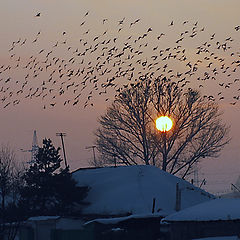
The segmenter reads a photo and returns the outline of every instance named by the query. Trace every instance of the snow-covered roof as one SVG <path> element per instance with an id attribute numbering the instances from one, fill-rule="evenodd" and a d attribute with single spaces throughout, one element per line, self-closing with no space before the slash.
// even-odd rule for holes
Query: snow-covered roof
<path id="1" fill-rule="evenodd" d="M 228 220 L 233 220 L 240 219 L 240 199 L 214 199 L 216 200 L 211 200 L 197 205 L 192 207 L 190 207 L 176 213 L 170 215 L 163 219 L 163 222 L 180 221 L 207 221 Z"/>
<path id="2" fill-rule="evenodd" d="M 60 216 L 34 216 L 36 217 L 31 217 L 27 219 L 30 221 L 41 221 L 52 220 L 56 220 L 60 218 Z"/>
<path id="3" fill-rule="evenodd" d="M 163 216 L 160 214 L 138 214 L 134 215 L 134 214 L 132 215 L 123 217 L 107 218 L 101 218 L 92 220 L 85 223 L 83 224 L 86 225 L 87 225 L 91 223 L 95 223 L 108 224 L 117 224 L 117 223 L 131 219 L 138 219 L 145 218 L 143 219 L 150 218 L 159 218 Z"/>
<path id="4" fill-rule="evenodd" d="M 215 197 L 214 196 L 177 177 L 172 175 L 153 166 L 145 166 L 128 166 L 110 167 L 81 170 L 76 171 L 72 173 L 73 177 L 78 183 L 78 185 L 86 185 L 91 188 L 85 201 L 92 203 L 84 209 L 82 213 L 89 214 L 100 214 L 115 215 L 131 213 L 134 214 L 148 214 L 152 212 L 153 198 L 156 198 L 155 210 L 157 211 L 163 210 L 169 213 L 174 212 L 176 201 L 176 184 L 179 183 L 179 186 L 182 190 L 181 207 L 184 208 L 189 207 L 208 200 Z"/>

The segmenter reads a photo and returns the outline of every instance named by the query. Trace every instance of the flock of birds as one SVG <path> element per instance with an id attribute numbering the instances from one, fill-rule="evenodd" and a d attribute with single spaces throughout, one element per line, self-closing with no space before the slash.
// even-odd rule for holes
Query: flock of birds
<path id="1" fill-rule="evenodd" d="M 101 20 L 102 29 L 107 29 L 94 36 L 89 25 L 89 12 L 85 13 L 79 24 L 80 37 L 76 43 L 72 44 L 70 35 L 66 30 L 61 32 L 58 39 L 49 48 L 41 46 L 41 36 L 45 34 L 39 30 L 33 39 L 20 38 L 12 42 L 9 50 L 9 63 L 0 65 L 0 102 L 3 108 L 17 105 L 22 101 L 36 98 L 41 100 L 44 109 L 53 107 L 57 104 L 69 105 L 94 106 L 94 98 L 103 95 L 106 101 L 117 95 L 124 89 L 136 85 L 143 76 L 153 80 L 159 77 L 165 77 L 176 82 L 180 88 L 196 87 L 205 90 L 209 84 L 214 86 L 214 93 L 203 95 L 211 101 L 220 101 L 225 98 L 226 90 L 231 89 L 230 104 L 235 105 L 240 99 L 239 77 L 240 57 L 240 49 L 235 50 L 238 43 L 230 35 L 221 41 L 218 40 L 215 33 L 209 35 L 204 27 L 200 27 L 198 22 L 185 21 L 175 28 L 175 21 L 170 22 L 165 32 L 155 33 L 152 27 L 147 27 L 145 31 L 138 34 L 141 18 L 130 22 L 123 18 L 113 24 L 106 18 Z M 28 49 L 32 49 L 33 53 L 28 58 L 24 57 Z M 234 34 L 238 34 L 240 26 L 233 27 Z M 177 36 L 175 40 L 168 38 L 173 32 Z M 35 17 L 40 18 L 42 13 L 37 13 Z"/>

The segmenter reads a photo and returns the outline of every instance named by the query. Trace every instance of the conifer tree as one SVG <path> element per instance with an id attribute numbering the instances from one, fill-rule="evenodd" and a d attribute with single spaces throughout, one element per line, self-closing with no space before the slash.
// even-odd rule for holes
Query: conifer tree
<path id="1" fill-rule="evenodd" d="M 69 168 L 62 169 L 61 164 L 62 160 L 59 153 L 60 149 L 54 147 L 50 139 L 43 139 L 43 147 L 40 148 L 36 157 L 36 162 L 33 163 L 24 175 L 25 186 L 22 188 L 21 192 L 20 207 L 28 209 L 27 214 L 28 216 L 41 215 L 66 215 L 73 214 L 73 210 L 79 210 L 74 212 L 79 213 L 80 206 L 85 202 L 81 201 L 87 196 L 88 187 L 79 187 L 74 179 L 73 180 L 70 171 L 69 173 Z"/>

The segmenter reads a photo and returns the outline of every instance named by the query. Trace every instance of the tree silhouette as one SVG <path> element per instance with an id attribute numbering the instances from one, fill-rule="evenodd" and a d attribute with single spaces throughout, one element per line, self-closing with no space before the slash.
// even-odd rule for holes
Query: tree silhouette
<path id="1" fill-rule="evenodd" d="M 111 106 L 107 110 L 106 114 L 100 117 L 99 121 L 100 125 L 96 132 L 96 143 L 100 156 L 98 164 L 107 164 L 116 162 L 128 165 L 141 164 L 149 164 L 157 166 L 164 170 L 174 174 L 179 174 L 184 178 L 189 172 L 193 165 L 201 159 L 209 157 L 216 157 L 225 145 L 229 142 L 228 133 L 228 127 L 222 123 L 221 118 L 222 113 L 220 112 L 217 104 L 209 98 L 201 97 L 200 92 L 190 88 L 185 91 L 174 81 L 163 78 L 152 79 L 146 75 L 146 77 L 141 79 L 137 84 L 133 84 L 120 93 Z M 163 133 L 156 131 L 155 122 L 158 116 L 169 116 L 173 119 L 174 125 L 170 131 L 166 133 L 166 140 Z"/>
<path id="2" fill-rule="evenodd" d="M 78 187 L 72 178 L 68 168 L 62 169 L 60 168 L 62 160 L 59 154 L 60 148 L 55 148 L 50 139 L 43 139 L 43 148 L 40 148 L 36 157 L 36 162 L 31 165 L 24 175 L 25 186 L 22 188 L 21 193 L 20 207 L 29 209 L 27 215 L 61 215 L 72 214 L 72 209 L 77 206 L 79 207 L 83 202 L 82 200 L 86 197 L 88 191 L 88 187 Z"/>

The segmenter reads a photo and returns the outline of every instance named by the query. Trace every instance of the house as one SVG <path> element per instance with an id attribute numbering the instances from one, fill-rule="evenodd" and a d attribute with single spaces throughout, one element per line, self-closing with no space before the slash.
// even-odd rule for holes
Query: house
<path id="1" fill-rule="evenodd" d="M 73 178 L 77 181 L 79 185 L 86 185 L 90 187 L 90 190 L 86 199 L 86 201 L 90 202 L 90 205 L 83 209 L 83 213 L 85 216 L 89 216 L 89 219 L 100 218 L 103 216 L 110 217 L 128 216 L 134 214 L 149 214 L 153 212 L 157 213 L 161 213 L 161 211 L 172 213 L 176 211 L 176 190 L 177 186 L 181 193 L 181 197 L 179 200 L 179 208 L 183 209 L 215 198 L 214 196 L 182 179 L 172 175 L 153 166 L 147 165 L 140 165 L 136 166 L 128 166 L 110 167 L 87 169 L 78 169 L 72 173 Z"/>
<path id="2" fill-rule="evenodd" d="M 84 217 L 90 221 L 83 226 L 88 229 L 91 228 L 99 239 L 134 239 L 137 235 L 139 239 L 146 239 L 146 235 L 150 239 L 157 239 L 160 233 L 160 221 L 163 217 L 182 209 L 216 198 L 214 196 L 201 189 L 194 186 L 188 182 L 159 169 L 158 167 L 142 165 L 144 166 L 125 166 L 87 169 L 80 169 L 73 172 L 73 178 L 81 185 L 88 185 L 90 188 L 86 201 L 90 202 L 90 205 L 83 209 Z M 152 231 L 152 235 L 147 231 Z"/>
<path id="3" fill-rule="evenodd" d="M 81 219 L 69 219 L 58 217 L 38 217 L 30 218 L 27 222 L 24 236 L 34 236 L 34 238 L 20 238 L 20 240 L 37 240 L 41 239 L 48 240 L 61 240 L 66 239 L 70 240 L 81 239 L 93 240 L 108 239 L 114 240 L 125 239 L 136 239 L 140 240 L 147 236 L 149 240 L 158 238 L 160 233 L 160 220 L 178 210 L 187 208 L 194 205 L 214 199 L 215 197 L 201 189 L 194 186 L 188 182 L 159 169 L 156 166 L 127 166 L 79 169 L 73 172 L 72 175 L 77 182 L 79 186 L 89 186 L 90 190 L 86 199 L 90 204 L 83 208 Z"/>
<path id="4" fill-rule="evenodd" d="M 240 199 L 217 199 L 201 203 L 165 217 L 161 222 L 161 231 L 166 235 L 166 239 L 174 240 L 177 239 L 184 239 L 188 240 L 193 239 L 210 237 L 231 236 L 240 236 Z"/>

